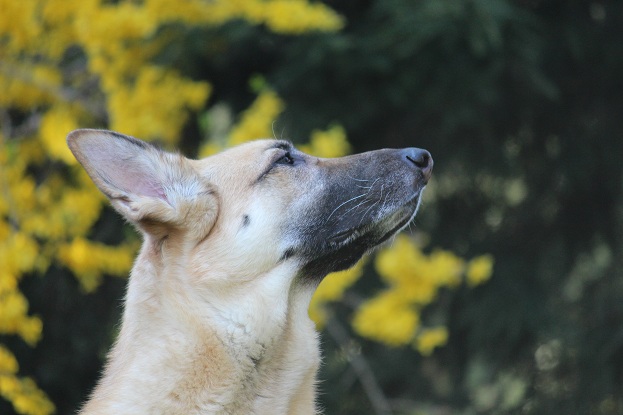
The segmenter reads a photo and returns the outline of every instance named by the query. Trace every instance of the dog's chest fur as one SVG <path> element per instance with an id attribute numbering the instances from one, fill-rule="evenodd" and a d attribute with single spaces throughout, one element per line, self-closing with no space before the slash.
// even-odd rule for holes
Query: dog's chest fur
<path id="1" fill-rule="evenodd" d="M 128 288 L 124 321 L 133 323 L 123 325 L 119 338 L 111 353 L 106 375 L 96 390 L 94 397 L 83 410 L 87 413 L 214 414 L 303 414 L 315 412 L 313 385 L 320 358 L 316 332 L 307 315 L 310 290 L 292 286 L 286 291 L 281 279 L 290 278 L 288 269 L 277 270 L 256 283 L 247 296 L 227 290 L 213 294 L 219 299 L 211 299 L 212 309 L 196 313 L 180 314 L 178 310 L 189 310 L 205 308 L 205 302 L 199 303 L 199 297 L 179 296 L 172 292 L 163 297 L 154 292 L 153 279 L 167 277 L 159 275 L 149 261 L 138 261 Z M 235 295 L 240 301 L 232 306 L 228 295 Z M 184 307 L 175 304 L 183 300 Z"/>

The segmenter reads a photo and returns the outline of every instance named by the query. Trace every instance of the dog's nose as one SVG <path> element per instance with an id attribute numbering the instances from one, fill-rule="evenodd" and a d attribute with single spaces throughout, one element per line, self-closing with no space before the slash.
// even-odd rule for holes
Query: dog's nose
<path id="1" fill-rule="evenodd" d="M 431 154 L 427 151 L 422 149 L 416 148 L 408 148 L 401 151 L 401 156 L 410 163 L 411 163 L 421 170 L 425 183 L 429 181 L 431 177 L 434 163 Z"/>

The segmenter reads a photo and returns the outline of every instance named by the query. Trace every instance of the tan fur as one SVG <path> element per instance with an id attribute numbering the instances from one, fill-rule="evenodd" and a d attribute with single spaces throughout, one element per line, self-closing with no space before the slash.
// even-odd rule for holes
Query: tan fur
<path id="1" fill-rule="evenodd" d="M 96 130 L 77 130 L 68 136 L 69 146 L 97 185 L 110 199 L 113 206 L 143 233 L 144 244 L 131 273 L 120 334 L 111 352 L 103 376 L 81 414 L 315 414 L 315 378 L 320 360 L 318 338 L 306 311 L 317 282 L 309 284 L 301 271 L 307 260 L 283 255 L 288 247 L 300 245 L 295 230 L 326 190 L 328 184 L 322 169 L 345 169 L 356 159 L 323 160 L 305 156 L 305 168 L 276 168 L 264 176 L 284 150 L 275 148 L 272 140 L 255 141 L 198 161 L 163 152 L 143 142 L 111 132 Z"/>

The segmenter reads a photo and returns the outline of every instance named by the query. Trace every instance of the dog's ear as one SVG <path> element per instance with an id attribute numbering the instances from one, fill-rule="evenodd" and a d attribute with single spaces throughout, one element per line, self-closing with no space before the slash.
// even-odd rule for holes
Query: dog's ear
<path id="1" fill-rule="evenodd" d="M 200 176 L 185 157 L 163 151 L 148 143 L 128 136 L 105 130 L 82 129 L 71 132 L 67 137 L 68 145 L 75 156 L 101 191 L 110 199 L 114 208 L 130 221 L 149 233 L 166 233 L 168 228 L 182 228 L 194 232 L 199 239 L 208 233 L 216 218 L 218 209 L 218 202 L 214 190 L 208 181 Z"/>

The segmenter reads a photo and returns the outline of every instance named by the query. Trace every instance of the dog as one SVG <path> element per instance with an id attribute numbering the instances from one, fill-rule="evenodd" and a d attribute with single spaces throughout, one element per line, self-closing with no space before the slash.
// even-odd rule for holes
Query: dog
<path id="1" fill-rule="evenodd" d="M 320 364 L 319 339 L 307 311 L 312 294 L 325 275 L 352 266 L 366 253 L 406 227 L 416 215 L 424 189 L 432 174 L 433 161 L 429 152 L 417 148 L 380 150 L 334 159 L 317 158 L 298 151 L 290 142 L 276 139 L 250 142 L 198 161 L 164 151 L 138 139 L 110 131 L 82 129 L 68 134 L 68 146 L 101 191 L 109 198 L 113 207 L 142 233 L 143 244 L 130 275 L 119 336 L 108 357 L 103 376 L 81 410 L 81 414 L 292 414 L 301 415 L 318 413 L 315 397 L 316 373 Z"/>

